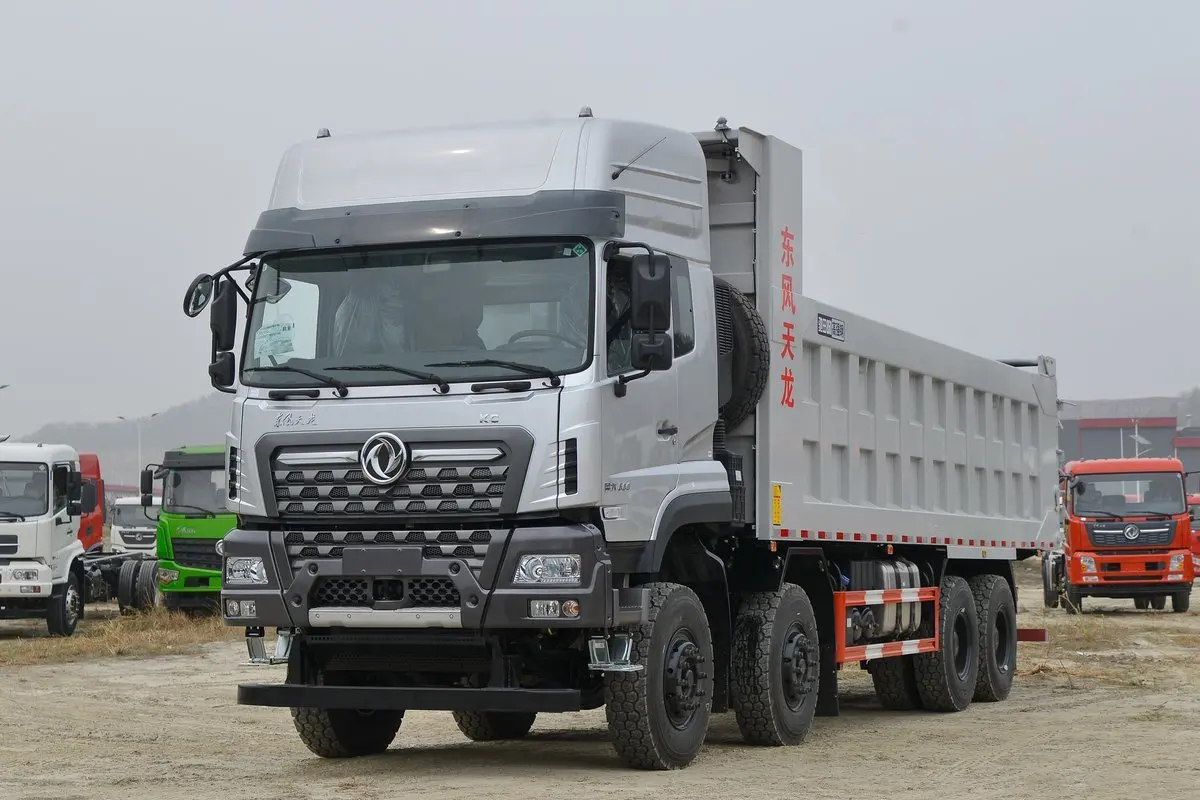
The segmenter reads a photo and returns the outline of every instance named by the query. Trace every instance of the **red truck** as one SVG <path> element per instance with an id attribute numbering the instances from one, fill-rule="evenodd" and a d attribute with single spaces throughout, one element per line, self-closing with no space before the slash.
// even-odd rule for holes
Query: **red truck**
<path id="1" fill-rule="evenodd" d="M 101 474 L 98 455 L 90 453 L 79 453 L 79 459 L 82 482 L 95 486 L 97 501 L 93 511 L 81 516 L 78 535 L 85 553 L 102 552 L 105 517 L 105 499 L 104 482 Z"/>
<path id="2" fill-rule="evenodd" d="M 1176 614 L 1188 611 L 1195 570 L 1193 559 L 1195 537 L 1184 488 L 1185 473 L 1181 460 L 1174 458 L 1120 458 L 1072 461 L 1063 467 L 1060 477 L 1064 536 L 1060 547 L 1046 554 L 1043 560 L 1043 584 L 1046 607 L 1062 606 L 1070 613 L 1080 613 L 1084 597 L 1132 599 L 1138 609 L 1164 610 L 1168 596 Z"/>

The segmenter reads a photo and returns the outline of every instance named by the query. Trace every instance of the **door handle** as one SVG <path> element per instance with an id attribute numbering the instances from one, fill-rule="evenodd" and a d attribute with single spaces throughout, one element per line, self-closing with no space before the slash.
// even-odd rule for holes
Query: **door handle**
<path id="1" fill-rule="evenodd" d="M 667 423 L 665 423 L 657 429 L 657 433 L 661 436 L 675 436 L 678 432 L 677 426 Z"/>

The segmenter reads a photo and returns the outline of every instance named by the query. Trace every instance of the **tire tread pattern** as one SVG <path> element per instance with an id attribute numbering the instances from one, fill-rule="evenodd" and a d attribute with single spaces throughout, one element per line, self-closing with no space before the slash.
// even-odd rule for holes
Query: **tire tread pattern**
<path id="1" fill-rule="evenodd" d="M 985 574 L 972 577 L 968 582 L 974 598 L 979 628 L 979 671 L 973 700 L 983 702 L 999 702 L 1006 699 L 1011 691 L 1012 682 L 1010 678 L 1006 685 L 994 682 L 989 667 L 990 659 L 994 658 L 995 646 L 991 640 L 992 628 L 990 618 L 991 602 L 998 585 L 1011 597 L 1011 591 L 1007 582 L 1000 576 L 993 574 Z M 1015 629 L 1015 600 L 1011 607 L 1014 611 L 1008 623 Z M 1016 652 L 1014 648 L 1012 669 L 1015 674 L 1016 662 Z"/>
<path id="2" fill-rule="evenodd" d="M 877 660 L 872 666 L 871 673 L 876 695 L 882 707 L 887 710 L 898 711 L 908 711 L 921 710 L 923 705 L 918 687 L 912 656 L 901 656 Z"/>
<path id="3" fill-rule="evenodd" d="M 476 742 L 511 740 L 523 738 L 533 726 L 537 716 L 536 712 L 505 712 L 453 711 L 453 718 L 460 731 L 469 739 Z"/>
<path id="4" fill-rule="evenodd" d="M 957 680 L 947 654 L 952 628 L 948 628 L 949 612 L 952 603 L 948 601 L 956 594 L 965 594 L 967 599 L 966 608 L 969 614 L 974 612 L 974 603 L 968 583 L 959 576 L 945 575 L 940 583 L 940 614 L 937 623 L 940 633 L 940 647 L 938 651 L 923 653 L 914 656 L 914 669 L 923 706 L 928 710 L 943 712 L 957 712 L 963 710 L 971 703 L 976 678 L 973 674 L 969 679 L 971 691 L 965 695 L 965 701 L 955 697 L 951 682 Z M 973 644 L 978 647 L 977 632 Z M 973 660 L 977 670 L 978 657 Z"/>

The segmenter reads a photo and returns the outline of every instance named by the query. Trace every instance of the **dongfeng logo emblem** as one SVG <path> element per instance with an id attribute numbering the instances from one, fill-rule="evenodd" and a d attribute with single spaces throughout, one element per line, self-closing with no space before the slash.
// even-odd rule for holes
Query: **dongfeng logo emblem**
<path id="1" fill-rule="evenodd" d="M 1130 524 L 1124 527 L 1123 536 L 1130 541 L 1137 540 L 1140 534 L 1140 530 L 1136 525 Z"/>
<path id="2" fill-rule="evenodd" d="M 367 480 L 378 485 L 387 485 L 395 482 L 404 474 L 408 466 L 409 453 L 405 444 L 393 434 L 381 432 L 370 437 L 363 446 L 360 452 L 360 464 Z"/>

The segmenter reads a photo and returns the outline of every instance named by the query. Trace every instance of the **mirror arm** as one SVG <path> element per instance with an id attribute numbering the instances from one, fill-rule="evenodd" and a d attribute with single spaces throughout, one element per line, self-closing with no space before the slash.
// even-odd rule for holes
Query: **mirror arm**
<path id="1" fill-rule="evenodd" d="M 644 378 L 650 374 L 651 370 L 647 369 L 631 375 L 621 375 L 613 385 L 614 391 L 614 395 L 619 398 L 626 396 L 627 392 L 627 386 L 630 382 Z"/>

